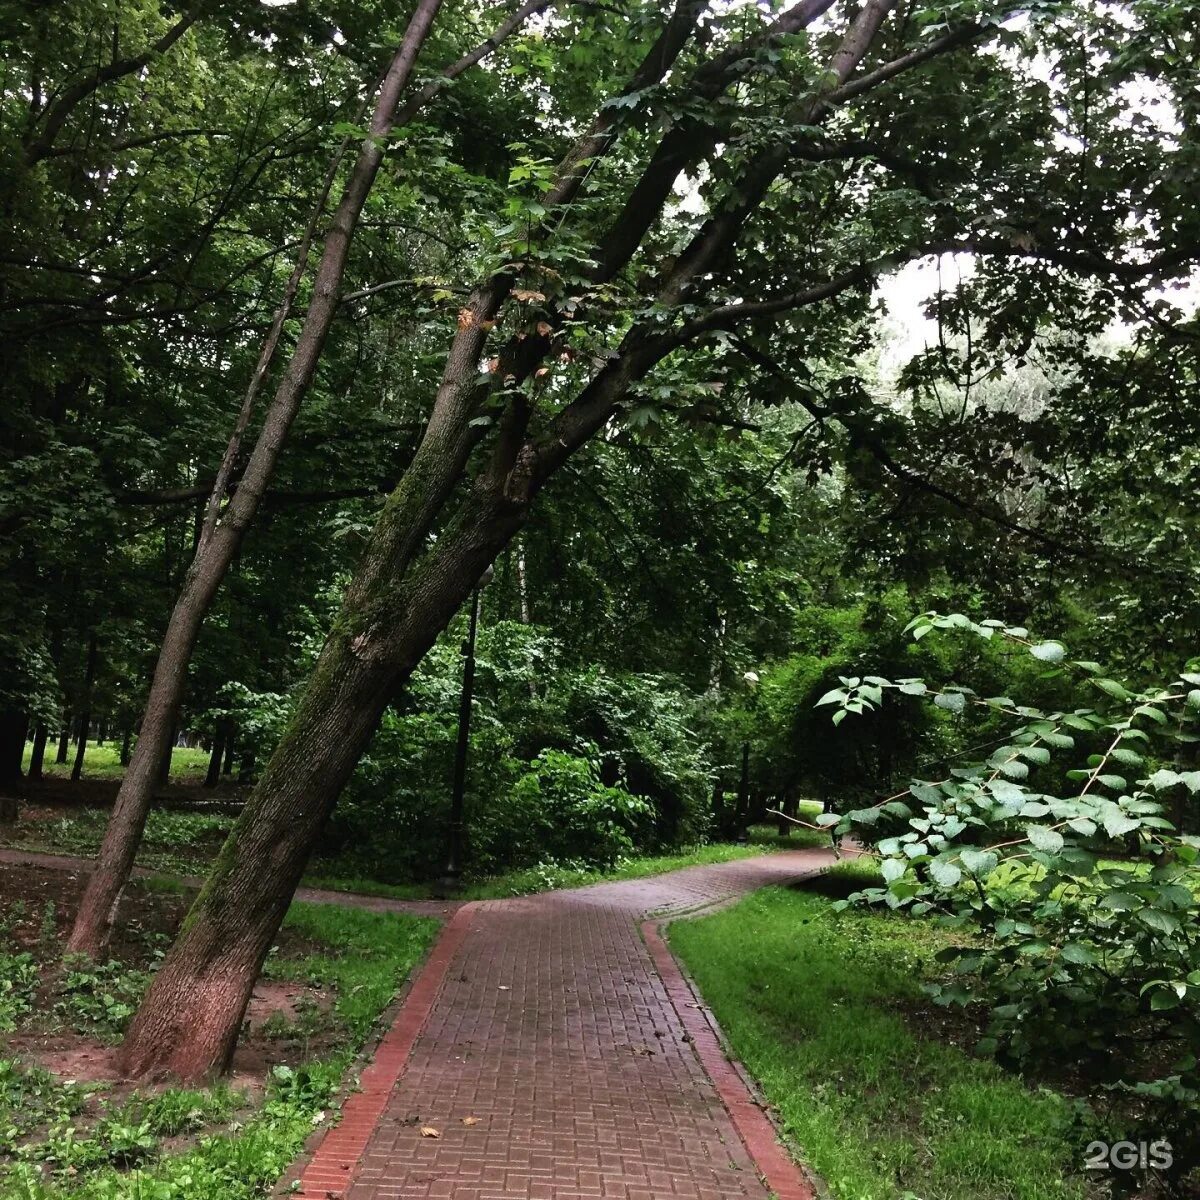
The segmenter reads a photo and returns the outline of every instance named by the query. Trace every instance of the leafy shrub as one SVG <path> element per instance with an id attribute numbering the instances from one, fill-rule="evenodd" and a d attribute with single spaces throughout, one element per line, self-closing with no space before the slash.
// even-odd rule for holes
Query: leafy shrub
<path id="1" fill-rule="evenodd" d="M 692 707 L 682 690 L 662 678 L 571 667 L 561 644 L 538 628 L 502 621 L 480 631 L 467 786 L 468 831 L 467 870 L 474 876 L 544 862 L 579 861 L 589 865 L 626 850 L 608 827 L 607 810 L 627 803 L 615 796 L 592 808 L 602 827 L 593 835 L 576 825 L 578 846 L 552 835 L 543 845 L 532 835 L 554 833 L 550 808 L 539 814 L 537 806 L 556 804 L 554 787 L 543 793 L 535 783 L 540 755 L 551 752 L 592 762 L 600 788 L 622 787 L 650 804 L 649 820 L 617 820 L 639 852 L 695 843 L 709 835 L 711 786 L 707 747 L 694 730 Z M 444 861 L 462 674 L 462 655 L 452 632 L 431 651 L 394 707 L 386 712 L 368 754 L 361 761 L 328 826 L 324 869 L 341 875 L 368 874 L 384 882 L 406 881 L 436 872 Z"/>
<path id="2" fill-rule="evenodd" d="M 606 786 L 601 782 L 598 755 L 593 746 L 591 756 L 583 757 L 556 750 L 544 750 L 518 779 L 510 792 L 476 814 L 471 835 L 479 858 L 485 862 L 503 860 L 512 865 L 525 866 L 547 862 L 571 862 L 590 867 L 610 867 L 620 858 L 630 855 L 655 816 L 651 804 L 618 786 Z"/>
<path id="3" fill-rule="evenodd" d="M 1068 662 L 1061 642 L 1033 642 L 1025 629 L 928 614 L 911 625 L 918 639 L 936 629 L 961 629 L 1019 648 L 1052 672 L 1073 671 L 1092 703 L 1069 710 L 1039 709 L 1004 696 L 984 698 L 962 685 L 930 686 L 920 679 L 848 678 L 822 701 L 837 706 L 835 716 L 877 709 L 886 690 L 923 698 L 952 715 L 977 710 L 1008 725 L 1008 736 L 984 758 L 958 762 L 935 779 L 914 781 L 903 793 L 827 821 L 876 845 L 884 885 L 861 892 L 862 899 L 919 914 L 932 914 L 975 937 L 942 953 L 954 976 L 933 990 L 943 1004 L 963 1004 L 980 997 L 991 1005 L 991 1023 L 980 1049 L 1022 1062 L 1048 1058 L 1079 1068 L 1119 1106 L 1122 1137 L 1172 1143 L 1175 1165 L 1165 1184 L 1182 1196 L 1200 1168 L 1200 951 L 1193 935 L 1200 917 L 1200 837 L 1179 831 L 1179 819 L 1200 787 L 1200 772 L 1190 768 L 1200 724 L 1200 675 L 1189 671 L 1165 685 L 1135 687 L 1104 676 L 1096 662 Z"/>

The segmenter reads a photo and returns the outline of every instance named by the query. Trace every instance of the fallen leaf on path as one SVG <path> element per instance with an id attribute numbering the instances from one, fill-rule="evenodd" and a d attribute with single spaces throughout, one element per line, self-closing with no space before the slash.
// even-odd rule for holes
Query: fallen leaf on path
<path id="1" fill-rule="evenodd" d="M 462 1118 L 462 1124 L 465 1126 L 473 1126 L 480 1123 L 481 1119 L 475 1116 L 469 1116 Z"/>
<path id="2" fill-rule="evenodd" d="M 422 1126 L 420 1130 L 420 1136 L 428 1138 L 440 1138 L 441 1134 L 439 1130 L 430 1126 Z"/>

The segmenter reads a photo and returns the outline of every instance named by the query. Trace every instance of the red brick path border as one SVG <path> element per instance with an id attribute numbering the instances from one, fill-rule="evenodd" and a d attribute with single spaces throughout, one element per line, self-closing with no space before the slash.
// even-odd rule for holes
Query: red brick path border
<path id="1" fill-rule="evenodd" d="M 466 935 L 476 904 L 463 904 L 440 933 L 429 956 L 405 998 L 392 1026 L 381 1040 L 370 1064 L 360 1074 L 360 1090 L 352 1094 L 343 1105 L 341 1121 L 327 1132 L 303 1172 L 295 1195 L 325 1199 L 343 1196 L 346 1189 L 426 1021 L 452 961 Z"/>
<path id="2" fill-rule="evenodd" d="M 766 884 L 785 882 L 826 866 L 832 856 L 811 850 L 514 901 L 482 902 L 463 906 L 446 926 L 355 1094 L 302 1173 L 300 1195 L 310 1200 L 397 1200 L 437 1197 L 489 1200 L 518 1196 L 576 1200 L 765 1197 L 768 1189 L 777 1200 L 816 1200 L 813 1187 L 785 1150 L 747 1079 L 725 1055 L 717 1028 L 660 933 L 660 923 L 705 911 Z M 637 1069 L 622 1054 L 641 1038 L 652 1057 Z M 437 1141 L 422 1141 L 415 1110 L 440 1127 Z M 479 1133 L 462 1128 L 459 1109 L 485 1114 Z M 592 1058 L 611 1036 L 615 1054 Z"/>
<path id="3" fill-rule="evenodd" d="M 724 1051 L 714 1017 L 701 1004 L 701 999 L 689 983 L 662 934 L 662 925 L 650 919 L 641 924 L 642 934 L 673 1007 L 690 1038 L 694 1049 L 718 1093 L 753 1161 L 777 1200 L 815 1200 L 815 1190 L 780 1144 L 775 1127 L 737 1068 Z"/>

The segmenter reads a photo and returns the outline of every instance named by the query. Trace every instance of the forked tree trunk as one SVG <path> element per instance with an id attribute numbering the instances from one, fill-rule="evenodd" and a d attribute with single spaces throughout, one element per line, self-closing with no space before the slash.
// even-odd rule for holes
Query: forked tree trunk
<path id="1" fill-rule="evenodd" d="M 554 422 L 553 435 L 525 445 L 520 404 L 506 412 L 489 466 L 454 509 L 449 509 L 477 436 L 473 430 L 481 350 L 513 280 L 496 276 L 474 291 L 463 309 L 422 442 L 400 484 L 386 502 L 298 708 L 130 1026 L 117 1063 L 129 1077 L 175 1075 L 193 1081 L 219 1072 L 229 1063 L 248 998 L 323 824 L 378 723 L 379 717 L 495 557 L 516 533 L 537 490 L 571 453 L 600 430 L 636 381 L 674 344 L 633 329 L 617 353 Z M 570 201 L 594 159 L 606 150 L 618 106 L 606 106 L 591 131 L 577 143 L 544 200 L 547 210 Z M 702 277 L 746 217 L 722 212 L 705 224 L 698 251 L 677 262 L 659 296 L 672 305 L 686 292 L 688 269 Z M 701 4 L 680 5 L 633 81 L 631 95 L 661 80 L 694 26 Z M 839 79 L 857 62 L 893 0 L 867 0 L 833 63 Z M 743 206 L 764 195 L 786 154 L 770 151 Z M 829 6 L 827 0 L 800 8 L 814 16 Z"/>
<path id="2" fill-rule="evenodd" d="M 389 698 L 411 673 L 521 520 L 520 513 L 510 512 L 474 526 L 419 564 L 401 588 L 384 578 L 374 588 L 351 591 L 296 712 L 221 853 L 184 926 L 133 1021 L 118 1055 L 120 1068 L 128 1077 L 175 1077 L 195 1081 L 222 1072 L 229 1062 L 249 996 L 326 818 L 369 741 Z M 370 631 L 388 628 L 376 641 Z"/>
<path id="3" fill-rule="evenodd" d="M 223 497 L 214 493 L 204 534 L 186 575 L 159 653 L 136 746 L 121 786 L 68 943 L 68 951 L 96 956 L 109 939 L 112 919 L 134 862 L 156 786 L 170 754 L 170 737 L 182 698 L 187 670 L 202 624 L 266 488 L 293 421 L 314 374 L 340 301 L 341 285 L 354 232 L 383 157 L 382 142 L 392 128 L 399 101 L 442 0 L 420 0 L 380 89 L 369 136 L 363 143 L 327 235 L 305 320 L 237 489 L 219 522 L 216 518 Z M 251 387 L 252 396 L 273 346 L 267 344 Z M 307 256 L 307 237 L 292 278 L 297 283 Z M 325 204 L 321 197 L 308 236 Z M 282 312 L 276 314 L 274 337 L 282 326 Z M 231 442 L 241 441 L 237 429 Z"/>

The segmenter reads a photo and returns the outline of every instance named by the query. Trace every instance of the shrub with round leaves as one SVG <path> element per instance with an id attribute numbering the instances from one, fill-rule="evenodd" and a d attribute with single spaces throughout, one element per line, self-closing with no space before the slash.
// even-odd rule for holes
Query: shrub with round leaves
<path id="1" fill-rule="evenodd" d="M 1139 687 L 1107 676 L 1095 662 L 1071 660 L 1062 642 L 1033 640 L 1024 628 L 928 613 L 908 627 L 918 640 L 936 631 L 959 631 L 1004 643 L 1078 680 L 1081 705 L 1069 711 L 1043 711 L 1006 696 L 979 697 L 970 688 L 915 679 L 845 678 L 819 702 L 834 707 L 834 721 L 877 707 L 888 690 L 943 707 L 966 721 L 973 712 L 1007 721 L 1007 737 L 968 760 L 951 760 L 937 778 L 919 780 L 868 807 L 819 818 L 839 835 L 853 834 L 879 857 L 883 886 L 864 890 L 850 900 L 938 918 L 965 935 L 940 955 L 951 973 L 930 989 L 944 1005 L 986 1000 L 992 1017 L 980 1050 L 1018 1059 L 1066 1060 L 1119 1102 L 1127 1133 L 1169 1138 L 1175 1147 L 1174 1188 L 1200 1165 L 1200 870 L 1200 837 L 1188 832 L 1200 779 L 1194 764 L 1200 719 L 1200 674 L 1189 670 L 1167 683 Z"/>

